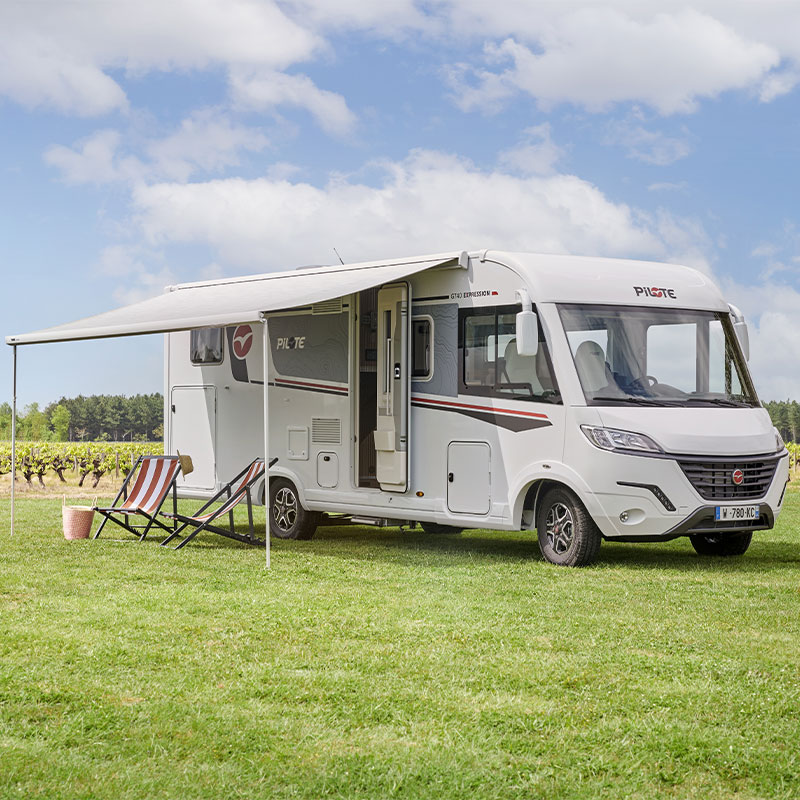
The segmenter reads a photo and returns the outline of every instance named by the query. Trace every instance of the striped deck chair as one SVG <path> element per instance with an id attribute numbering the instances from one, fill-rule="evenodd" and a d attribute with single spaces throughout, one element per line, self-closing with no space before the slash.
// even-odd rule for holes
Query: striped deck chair
<path id="1" fill-rule="evenodd" d="M 264 459 L 255 459 L 218 492 L 213 498 L 208 501 L 193 515 L 162 512 L 162 516 L 181 524 L 161 543 L 164 547 L 191 527 L 190 532 L 173 549 L 180 549 L 188 543 L 199 533 L 205 530 L 248 544 L 264 545 L 264 540 L 255 539 L 254 533 L 251 490 L 264 474 Z M 249 534 L 245 535 L 235 532 L 233 510 L 245 498 L 247 502 L 249 527 Z M 215 521 L 226 515 L 228 516 L 228 527 L 224 528 L 214 525 Z M 222 503 L 217 509 L 209 510 L 214 503 Z M 270 460 L 270 467 L 276 463 L 277 458 Z"/>
<path id="2" fill-rule="evenodd" d="M 172 490 L 173 500 L 173 508 L 177 510 L 176 481 L 180 471 L 179 456 L 141 456 L 134 467 L 129 473 L 111 507 L 94 509 L 105 517 L 94 536 L 97 539 L 105 525 L 109 520 L 119 525 L 143 540 L 154 524 L 169 533 L 175 529 L 176 523 L 169 527 L 157 518 L 159 512 L 169 491 Z M 147 521 L 138 525 L 131 522 L 131 517 L 143 517 Z M 134 474 L 135 480 L 130 488 Z"/>

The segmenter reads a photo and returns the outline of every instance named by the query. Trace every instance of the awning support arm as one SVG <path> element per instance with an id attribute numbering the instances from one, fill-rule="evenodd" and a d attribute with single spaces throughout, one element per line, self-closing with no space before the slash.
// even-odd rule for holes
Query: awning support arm
<path id="1" fill-rule="evenodd" d="M 15 494 L 16 472 L 16 422 L 17 412 L 16 408 L 17 404 L 17 345 L 12 345 L 13 357 L 12 400 L 12 437 L 11 460 L 10 470 L 11 474 L 11 536 L 14 536 L 15 526 Z"/>
<path id="2" fill-rule="evenodd" d="M 271 568 L 270 525 L 269 451 L 269 367 L 270 355 L 268 331 L 268 321 L 266 315 L 262 313 L 261 320 L 263 327 L 263 413 L 265 482 L 264 489 L 264 503 L 266 520 L 265 543 L 266 568 Z"/>

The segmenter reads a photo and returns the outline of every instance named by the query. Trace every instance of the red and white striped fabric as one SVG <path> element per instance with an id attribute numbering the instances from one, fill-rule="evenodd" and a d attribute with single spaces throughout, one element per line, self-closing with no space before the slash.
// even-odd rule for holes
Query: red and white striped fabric
<path id="1" fill-rule="evenodd" d="M 129 495 L 118 510 L 128 509 L 140 511 L 153 515 L 159 508 L 176 475 L 180 465 L 178 457 L 168 456 L 143 457 L 138 475 Z"/>
<path id="2" fill-rule="evenodd" d="M 230 511 L 242 500 L 246 497 L 246 489 L 251 483 L 259 478 L 264 473 L 264 462 L 261 458 L 252 463 L 240 482 L 238 488 L 233 491 L 230 498 L 227 499 L 222 506 L 217 509 L 207 513 L 192 517 L 193 520 L 200 523 L 205 522 Z"/>

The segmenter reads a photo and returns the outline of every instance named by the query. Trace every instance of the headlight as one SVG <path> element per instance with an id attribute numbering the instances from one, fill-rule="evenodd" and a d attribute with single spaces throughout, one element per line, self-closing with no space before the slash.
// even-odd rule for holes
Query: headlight
<path id="1" fill-rule="evenodd" d="M 581 425 L 581 429 L 591 443 L 602 449 L 612 451 L 616 450 L 649 452 L 654 453 L 663 453 L 662 449 L 647 435 L 622 430 L 585 425 Z"/>
<path id="2" fill-rule="evenodd" d="M 782 438 L 777 428 L 773 428 L 775 434 L 776 442 L 776 452 L 779 452 L 783 450 L 785 446 L 784 440 Z"/>

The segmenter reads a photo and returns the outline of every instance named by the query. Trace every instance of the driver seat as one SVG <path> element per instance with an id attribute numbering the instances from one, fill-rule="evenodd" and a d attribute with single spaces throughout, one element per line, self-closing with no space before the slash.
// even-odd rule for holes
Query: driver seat
<path id="1" fill-rule="evenodd" d="M 616 384 L 606 362 L 604 349 L 593 340 L 588 340 L 581 343 L 576 350 L 574 356 L 575 365 L 584 391 L 593 393 L 610 386 L 616 388 Z"/>

